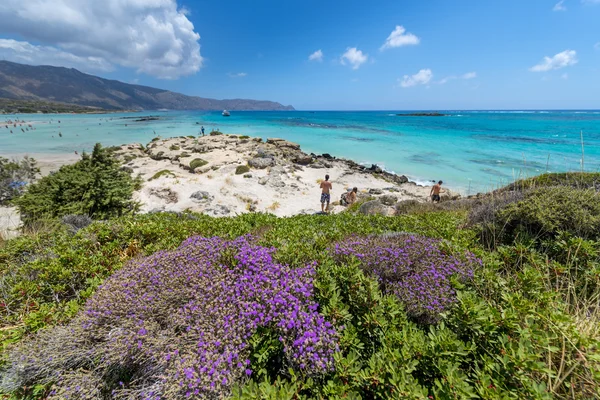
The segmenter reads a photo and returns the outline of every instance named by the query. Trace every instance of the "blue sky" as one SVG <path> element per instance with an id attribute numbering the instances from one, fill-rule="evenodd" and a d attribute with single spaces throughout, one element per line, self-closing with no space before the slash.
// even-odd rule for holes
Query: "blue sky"
<path id="1" fill-rule="evenodd" d="M 299 109 L 536 109 L 600 108 L 600 0 L 419 1 L 265 1 L 123 0 L 107 0 L 99 7 L 94 0 L 4 0 L 0 6 L 0 20 L 11 22 L 0 25 L 0 57 L 12 61 L 70 66 L 104 77 L 152 86 L 203 97 L 268 99 L 292 105 Z"/>

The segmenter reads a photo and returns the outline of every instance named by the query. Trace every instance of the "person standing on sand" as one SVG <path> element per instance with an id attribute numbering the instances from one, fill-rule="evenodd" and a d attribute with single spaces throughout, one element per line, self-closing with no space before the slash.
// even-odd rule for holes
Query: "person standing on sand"
<path id="1" fill-rule="evenodd" d="M 433 186 L 431 190 L 430 195 L 432 199 L 432 203 L 439 203 L 440 201 L 440 193 L 442 189 L 441 188 L 443 181 L 439 180 L 438 183 Z"/>
<path id="2" fill-rule="evenodd" d="M 329 180 L 329 175 L 325 175 L 325 181 L 320 182 L 320 188 L 322 189 L 321 198 L 321 211 L 324 212 L 329 209 L 329 206 L 331 197 L 330 192 L 332 189 L 332 185 L 330 181 Z M 325 208 L 325 203 L 327 204 L 327 208 Z"/>
<path id="3" fill-rule="evenodd" d="M 201 126 L 201 133 L 203 137 L 205 133 L 205 130 L 203 126 Z"/>

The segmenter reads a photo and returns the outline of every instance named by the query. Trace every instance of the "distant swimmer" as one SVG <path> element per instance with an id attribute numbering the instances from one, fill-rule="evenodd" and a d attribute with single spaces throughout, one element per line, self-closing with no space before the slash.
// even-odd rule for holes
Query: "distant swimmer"
<path id="1" fill-rule="evenodd" d="M 440 195 L 442 188 L 443 181 L 441 179 L 440 181 L 432 187 L 430 194 L 433 203 L 439 203 L 441 199 Z"/>
<path id="2" fill-rule="evenodd" d="M 25 132 L 23 128 L 21 128 L 21 131 L 24 133 Z"/>
<path id="3" fill-rule="evenodd" d="M 60 131 L 59 133 L 59 137 L 62 137 L 62 133 Z"/>
<path id="4" fill-rule="evenodd" d="M 329 209 L 329 208 L 331 197 L 330 191 L 332 190 L 332 184 L 329 180 L 329 175 L 325 175 L 325 181 L 320 182 L 320 187 L 322 190 L 321 197 L 320 202 L 321 200 L 321 211 L 324 212 L 324 211 Z M 325 209 L 325 204 L 327 204 L 327 206 Z"/>
<path id="5" fill-rule="evenodd" d="M 11 129 L 10 131 L 11 135 L 13 132 Z"/>
<path id="6" fill-rule="evenodd" d="M 73 152 L 75 153 L 73 154 L 78 155 L 78 152 L 76 151 Z"/>

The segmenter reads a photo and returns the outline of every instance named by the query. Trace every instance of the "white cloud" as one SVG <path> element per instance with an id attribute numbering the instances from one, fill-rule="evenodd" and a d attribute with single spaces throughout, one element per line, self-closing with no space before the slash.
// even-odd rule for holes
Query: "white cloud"
<path id="1" fill-rule="evenodd" d="M 321 49 L 320 49 L 309 55 L 308 60 L 311 61 L 315 61 L 322 62 L 323 58 L 323 53 Z"/>
<path id="2" fill-rule="evenodd" d="M 572 50 L 566 50 L 562 52 L 557 54 L 552 57 L 544 57 L 543 61 L 536 65 L 530 68 L 530 71 L 535 72 L 544 72 L 552 70 L 560 69 L 565 67 L 575 65 L 578 61 L 576 57 L 576 51 Z"/>
<path id="3" fill-rule="evenodd" d="M 553 11 L 566 11 L 567 9 L 564 5 L 565 0 L 562 0 L 555 4 L 554 8 L 553 6 Z"/>
<path id="4" fill-rule="evenodd" d="M 362 51 L 357 49 L 355 46 L 351 48 L 347 48 L 347 50 L 342 56 L 340 62 L 344 65 L 348 64 L 352 65 L 352 69 L 357 69 L 363 64 L 368 61 L 368 55 L 363 53 Z"/>
<path id="5" fill-rule="evenodd" d="M 14 0 L 1 0 L 0 5 L 0 18 L 3 32 L 18 35 L 41 46 L 32 44 L 31 52 L 23 51 L 23 56 L 28 57 L 32 64 L 46 63 L 49 54 L 61 54 L 66 58 L 72 57 L 85 60 L 97 60 L 101 64 L 121 66 L 134 69 L 138 72 L 165 79 L 174 79 L 195 73 L 201 68 L 203 60 L 200 52 L 199 35 L 186 15 L 188 11 L 177 7 L 176 0 Z M 58 58 L 51 62 L 56 65 L 70 65 Z M 17 59 L 16 52 L 13 48 L 13 59 Z"/>
<path id="6" fill-rule="evenodd" d="M 411 45 L 415 45 L 419 44 L 420 40 L 418 37 L 411 33 L 406 33 L 406 29 L 402 26 L 398 25 L 392 33 L 388 37 L 385 42 L 380 49 L 382 51 L 386 49 L 404 46 Z"/>
<path id="7" fill-rule="evenodd" d="M 400 85 L 405 88 L 410 87 L 417 85 L 423 85 L 427 84 L 432 80 L 433 74 L 430 69 L 421 69 L 419 72 L 411 76 L 405 74 L 402 80 L 399 79 Z"/>
<path id="8" fill-rule="evenodd" d="M 445 77 L 436 83 L 443 85 L 452 80 L 460 79 L 467 80 L 473 79 L 477 77 L 477 76 L 476 72 L 469 72 L 459 76 L 452 75 L 452 76 Z"/>
<path id="9" fill-rule="evenodd" d="M 27 64 L 50 65 L 56 65 L 80 69 L 89 72 L 107 72 L 113 70 L 113 66 L 101 57 L 81 57 L 58 49 L 50 46 L 39 46 L 33 45 L 27 42 L 10 39 L 0 39 L 0 58 L 6 60 Z"/>
<path id="10" fill-rule="evenodd" d="M 232 78 L 242 78 L 247 76 L 247 73 L 243 72 L 239 72 L 241 73 L 229 73 L 228 76 Z"/>

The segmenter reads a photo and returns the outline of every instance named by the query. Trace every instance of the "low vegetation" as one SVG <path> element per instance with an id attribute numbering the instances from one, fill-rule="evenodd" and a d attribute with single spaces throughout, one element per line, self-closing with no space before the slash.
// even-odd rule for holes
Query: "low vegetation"
<path id="1" fill-rule="evenodd" d="M 208 162 L 204 160 L 199 158 L 194 158 L 189 164 L 191 170 L 193 171 L 197 168 L 204 166 L 208 164 Z"/>
<path id="2" fill-rule="evenodd" d="M 176 214 L 125 215 L 98 222 L 71 216 L 44 229 L 3 243 L 0 250 L 0 337 L 4 349 L 0 388 L 11 399 L 74 398 L 158 398 L 311 399 L 315 398 L 500 399 L 591 399 L 600 397 L 600 246 L 598 240 L 598 193 L 587 185 L 572 185 L 557 177 L 547 176 L 547 184 L 529 185 L 476 199 L 419 208 L 409 204 L 399 217 L 364 216 L 351 213 L 283 218 L 257 212 L 223 219 L 190 213 Z"/>
<path id="3" fill-rule="evenodd" d="M 161 170 L 153 175 L 152 177 L 148 179 L 150 181 L 158 179 L 162 177 L 176 177 L 176 176 L 172 171 L 168 170 Z"/>
<path id="4" fill-rule="evenodd" d="M 0 114 L 33 113 L 81 113 L 106 112 L 106 110 L 96 107 L 89 107 L 72 104 L 54 102 L 31 100 L 19 100 L 0 98 Z"/>
<path id="5" fill-rule="evenodd" d="M 250 168 L 246 165 L 243 165 L 236 167 L 235 174 L 237 175 L 244 174 L 250 172 Z"/>
<path id="6" fill-rule="evenodd" d="M 105 219 L 135 212 L 138 206 L 131 198 L 132 194 L 139 182 L 131 177 L 129 173 L 121 170 L 119 163 L 109 150 L 102 148 L 98 143 L 91 154 L 83 154 L 82 159 L 75 164 L 63 166 L 55 173 L 41 179 L 28 187 L 26 192 L 21 196 L 13 201 L 20 211 L 21 217 L 27 225 L 41 219 L 52 218 L 59 218 L 69 214 L 83 214 L 88 215 L 95 219 Z"/>
<path id="7" fill-rule="evenodd" d="M 5 158 L 0 157 L 0 205 L 6 205 L 13 199 L 18 197 L 23 194 L 27 185 L 33 182 L 39 173 L 40 172 L 36 165 L 36 161 L 32 158 L 26 157 L 19 161 L 11 161 Z"/>
<path id="8" fill-rule="evenodd" d="M 210 136 L 214 136 L 223 135 L 223 133 L 217 130 L 214 130 L 210 132 Z"/>

